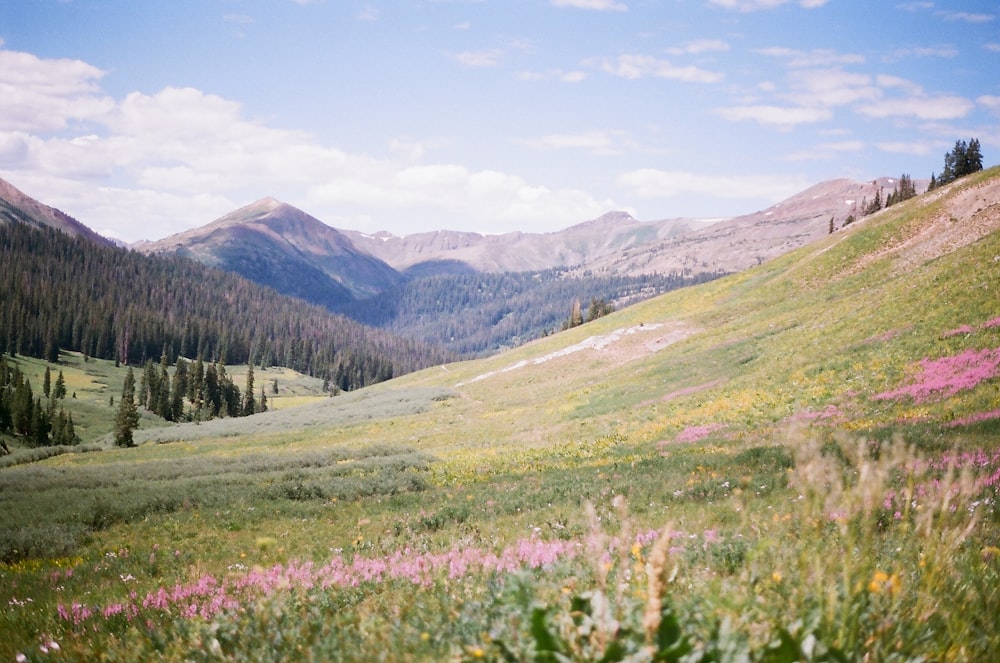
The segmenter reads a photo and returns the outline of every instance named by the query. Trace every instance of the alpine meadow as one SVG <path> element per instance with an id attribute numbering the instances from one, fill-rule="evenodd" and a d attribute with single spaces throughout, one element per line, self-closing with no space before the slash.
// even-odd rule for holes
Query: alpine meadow
<path id="1" fill-rule="evenodd" d="M 8 435 L 12 452 L 0 460 L 0 659 L 22 661 L 993 661 L 1000 646 L 1000 169 L 990 167 L 897 202 L 752 268 L 646 299 L 489 357 L 435 364 L 425 347 L 380 333 L 357 347 L 410 358 L 413 370 L 332 396 L 306 359 L 281 369 L 284 334 L 266 336 L 275 357 L 263 365 L 241 349 L 224 368 L 232 383 L 269 405 L 237 417 L 184 417 L 172 423 L 139 406 L 132 447 L 115 446 L 113 427 L 129 369 L 142 378 L 141 358 L 61 350 L 55 358 L 5 354 L 6 371 L 25 376 L 38 394 L 46 371 L 68 392 L 56 405 L 71 414 L 81 443 L 33 448 Z M 235 337 L 255 316 L 242 309 L 233 323 L 206 318 L 212 341 Z M 160 371 L 160 345 L 144 341 L 155 369 L 138 391 L 140 405 Z M 176 378 L 178 352 L 167 347 L 161 374 Z M 319 311 L 285 308 L 283 321 Z M 341 357 L 317 335 L 313 343 L 330 357 Z M 233 302 L 249 286 L 232 281 Z M 163 269 L 196 269 L 166 260 Z"/>

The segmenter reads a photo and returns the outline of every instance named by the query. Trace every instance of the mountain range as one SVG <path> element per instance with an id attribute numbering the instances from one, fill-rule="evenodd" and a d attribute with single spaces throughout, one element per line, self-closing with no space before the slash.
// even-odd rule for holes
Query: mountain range
<path id="1" fill-rule="evenodd" d="M 767 209 L 732 218 L 711 220 L 684 218 L 640 222 L 624 211 L 616 211 L 560 231 L 545 233 L 514 232 L 496 235 L 444 230 L 399 236 L 386 232 L 370 234 L 352 230 L 338 230 L 292 206 L 266 197 L 204 226 L 135 247 L 147 253 L 175 253 L 237 273 L 291 295 L 332 307 L 349 300 L 362 300 L 395 287 L 410 278 L 446 274 L 526 272 L 567 267 L 577 272 L 622 275 L 670 273 L 689 275 L 740 271 L 810 242 L 860 216 L 864 202 L 892 191 L 896 180 L 881 177 L 868 183 L 842 179 L 820 183 Z"/>

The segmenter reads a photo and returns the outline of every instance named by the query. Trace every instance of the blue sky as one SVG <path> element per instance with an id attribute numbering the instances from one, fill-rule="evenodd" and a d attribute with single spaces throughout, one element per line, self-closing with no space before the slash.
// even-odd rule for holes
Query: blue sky
<path id="1" fill-rule="evenodd" d="M 406 234 L 442 228 L 486 233 L 554 231 L 613 210 L 626 210 L 642 221 L 675 217 L 721 217 L 757 211 L 824 179 L 909 175 L 929 178 L 957 139 L 980 138 L 987 166 L 1000 155 L 1000 6 L 997 2 L 849 2 L 842 0 L 46 0 L 0 0 L 0 177 L 105 234 L 127 241 L 157 239 L 207 222 L 265 195 L 282 199 L 338 228 Z"/>

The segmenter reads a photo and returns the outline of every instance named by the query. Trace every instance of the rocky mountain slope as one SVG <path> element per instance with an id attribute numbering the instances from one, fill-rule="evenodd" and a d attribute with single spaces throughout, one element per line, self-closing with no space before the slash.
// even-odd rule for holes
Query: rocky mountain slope
<path id="1" fill-rule="evenodd" d="M 624 251 L 677 237 L 704 226 L 708 222 L 691 219 L 673 219 L 642 223 L 624 212 L 609 212 L 596 219 L 551 233 L 535 233 L 515 232 L 498 235 L 483 235 L 475 232 L 441 231 L 413 234 L 401 237 L 383 231 L 374 235 L 353 231 L 342 231 L 361 249 L 406 273 L 416 275 L 463 272 L 520 272 L 586 264 L 596 260 L 619 255 Z"/>
<path id="2" fill-rule="evenodd" d="M 103 237 L 72 217 L 52 207 L 43 204 L 28 196 L 5 180 L 0 179 L 0 223 L 6 223 L 12 221 L 18 221 L 37 227 L 49 226 L 75 236 L 81 236 L 100 244 L 111 245 L 111 241 Z"/>
<path id="3" fill-rule="evenodd" d="M 879 195 L 883 201 L 895 189 L 896 179 L 880 178 L 870 182 L 860 182 L 844 179 L 822 182 L 767 209 L 725 220 L 619 253 L 599 256 L 586 264 L 586 268 L 596 273 L 635 274 L 658 272 L 671 273 L 736 272 L 757 265 L 814 241 L 845 225 L 851 219 L 862 218 L 865 205 Z M 924 190 L 927 183 L 918 183 L 918 190 Z"/>
<path id="4" fill-rule="evenodd" d="M 354 299 L 362 299 L 402 283 L 405 278 L 384 262 L 358 249 L 345 235 L 302 211 L 272 198 L 264 198 L 224 216 L 207 225 L 140 246 L 142 252 L 188 256 L 209 265 L 232 271 L 284 293 L 326 306 L 335 306 Z"/>

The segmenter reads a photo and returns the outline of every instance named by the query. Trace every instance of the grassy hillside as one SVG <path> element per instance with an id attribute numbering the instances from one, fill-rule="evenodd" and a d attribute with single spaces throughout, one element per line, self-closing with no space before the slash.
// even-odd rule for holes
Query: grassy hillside
<path id="1" fill-rule="evenodd" d="M 140 432 L 138 449 L 68 455 L 0 470 L 0 652 L 0 658 L 60 656 L 72 659 L 143 660 L 669 660 L 986 660 L 999 649 L 1000 559 L 997 500 L 1000 460 L 1000 171 L 993 169 L 886 210 L 803 249 L 741 274 L 666 295 L 492 358 L 433 368 L 337 398 L 240 420 Z"/>

